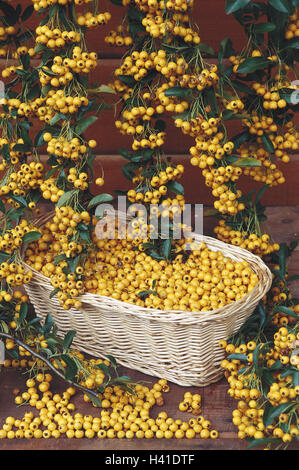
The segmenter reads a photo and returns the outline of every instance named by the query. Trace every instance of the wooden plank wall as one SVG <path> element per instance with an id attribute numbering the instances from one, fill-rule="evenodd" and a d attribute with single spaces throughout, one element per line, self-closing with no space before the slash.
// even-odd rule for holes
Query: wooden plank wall
<path id="1" fill-rule="evenodd" d="M 131 139 L 120 135 L 114 126 L 115 116 L 114 110 L 103 112 L 97 122 L 88 132 L 88 137 L 95 137 L 98 141 L 96 168 L 100 173 L 102 167 L 105 175 L 105 192 L 110 192 L 117 189 L 126 189 L 131 185 L 123 176 L 121 168 L 125 161 L 119 154 L 119 149 L 130 147 Z M 241 28 L 231 15 L 227 16 L 225 12 L 225 0 L 196 0 L 193 14 L 194 20 L 200 27 L 201 42 L 209 45 L 217 52 L 220 43 L 226 36 L 230 37 L 236 50 L 240 50 L 246 43 L 246 38 Z M 214 200 L 209 191 L 205 186 L 203 178 L 199 169 L 195 169 L 189 164 L 188 148 L 193 145 L 192 139 L 177 131 L 170 119 L 167 123 L 167 139 L 164 151 L 175 159 L 185 162 L 186 170 L 182 182 L 186 191 L 186 200 L 191 203 L 211 204 Z M 110 30 L 115 28 L 121 21 L 124 9 L 113 5 L 107 0 L 103 3 L 103 11 L 110 11 L 112 15 L 111 21 L 105 26 L 96 28 L 87 32 L 86 41 L 89 49 L 99 53 L 99 66 L 93 74 L 92 80 L 105 84 L 112 80 L 113 71 L 118 65 L 125 49 L 112 47 L 105 44 L 104 38 Z M 299 205 L 299 193 L 297 189 L 297 178 L 299 174 L 299 155 L 293 155 L 291 163 L 282 165 L 286 180 L 284 185 L 269 190 L 262 201 L 268 205 Z M 253 189 L 257 189 L 261 186 L 244 177 L 240 181 L 240 188 L 245 192 Z M 35 14 L 28 22 L 28 27 L 34 28 L 42 18 Z M 29 0 L 23 0 L 21 3 L 24 8 L 32 2 Z M 0 68 L 5 67 L 5 61 L 0 59 Z M 238 131 L 234 126 L 233 131 Z"/>

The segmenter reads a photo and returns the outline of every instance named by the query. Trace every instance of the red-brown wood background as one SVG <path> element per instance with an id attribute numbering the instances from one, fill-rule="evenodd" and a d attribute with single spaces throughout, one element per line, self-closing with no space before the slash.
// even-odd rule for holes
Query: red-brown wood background
<path id="1" fill-rule="evenodd" d="M 103 168 L 105 176 L 105 192 L 128 188 L 130 184 L 122 174 L 121 168 L 125 161 L 119 154 L 120 148 L 129 148 L 132 140 L 121 135 L 114 126 L 115 117 L 114 110 L 103 112 L 96 123 L 88 131 L 87 136 L 96 138 L 98 142 L 97 157 L 95 165 L 98 172 Z M 193 16 L 200 29 L 201 41 L 217 51 L 220 43 L 225 37 L 230 37 L 236 50 L 240 50 L 246 43 L 246 38 L 242 29 L 232 15 L 225 15 L 225 0 L 197 0 L 195 4 Z M 109 0 L 101 2 L 104 11 L 111 11 L 112 19 L 106 26 L 98 27 L 87 32 L 86 41 L 89 49 L 99 53 L 99 66 L 93 74 L 93 80 L 103 84 L 108 84 L 112 79 L 113 70 L 118 66 L 125 49 L 108 46 L 104 41 L 106 34 L 120 23 L 125 10 L 112 4 Z M 167 140 L 164 149 L 167 154 L 185 163 L 186 170 L 182 182 L 185 188 L 187 202 L 210 205 L 214 200 L 205 184 L 200 170 L 192 168 L 189 162 L 188 150 L 193 144 L 192 139 L 184 135 L 176 129 L 170 119 L 167 129 Z M 285 205 L 299 205 L 299 193 L 297 189 L 297 180 L 299 173 L 299 155 L 292 155 L 291 162 L 287 164 L 280 164 L 286 178 L 286 184 L 268 190 L 262 201 L 268 206 Z M 245 192 L 262 186 L 245 177 L 241 177 L 240 187 Z M 34 13 L 26 25 L 30 28 L 35 28 L 42 17 Z M 23 0 L 21 3 L 24 8 L 32 2 L 29 0 Z M 0 69 L 5 68 L 5 60 L 0 60 Z M 106 96 L 110 101 L 116 97 Z"/>

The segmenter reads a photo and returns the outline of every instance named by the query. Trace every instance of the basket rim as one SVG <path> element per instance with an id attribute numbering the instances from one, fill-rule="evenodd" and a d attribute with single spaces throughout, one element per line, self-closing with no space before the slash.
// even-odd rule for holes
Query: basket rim
<path id="1" fill-rule="evenodd" d="M 222 320 L 237 314 L 241 311 L 245 310 L 253 309 L 270 289 L 272 282 L 272 274 L 269 268 L 261 258 L 245 249 L 229 244 L 223 242 L 213 237 L 192 233 L 195 239 L 199 237 L 200 241 L 204 241 L 210 249 L 222 250 L 223 252 L 228 251 L 225 255 L 231 258 L 241 259 L 237 256 L 239 253 L 242 261 L 246 260 L 257 275 L 259 279 L 253 290 L 240 299 L 227 304 L 223 307 L 216 310 L 191 311 L 177 310 L 163 310 L 147 307 L 140 306 L 98 294 L 84 293 L 80 298 L 82 305 L 80 310 L 73 308 L 64 311 L 77 314 L 84 310 L 84 304 L 90 304 L 100 309 L 115 310 L 140 317 L 146 320 L 157 320 L 165 322 L 192 323 L 205 322 L 215 320 Z M 25 261 L 22 252 L 22 263 L 34 274 L 28 286 L 34 283 L 33 279 L 37 281 L 39 285 L 43 285 L 50 290 L 54 290 L 48 277 L 28 265 Z M 37 219 L 36 223 L 37 227 L 43 225 L 52 215 L 52 213 L 44 215 Z M 230 251 L 236 252 L 232 256 Z M 49 298 L 49 301 L 54 300 L 58 300 Z"/>

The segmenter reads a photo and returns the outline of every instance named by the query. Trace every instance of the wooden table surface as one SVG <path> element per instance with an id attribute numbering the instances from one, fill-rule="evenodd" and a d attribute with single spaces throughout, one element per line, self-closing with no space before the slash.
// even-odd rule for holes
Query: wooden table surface
<path id="1" fill-rule="evenodd" d="M 150 416 L 155 418 L 160 411 L 166 411 L 170 417 L 186 420 L 190 419 L 191 414 L 179 412 L 178 406 L 185 392 L 200 393 L 202 397 L 202 415 L 211 421 L 213 429 L 217 429 L 219 433 L 218 439 L 144 439 L 70 439 L 63 437 L 56 439 L 30 439 L 14 440 L 4 439 L 0 440 L 0 450 L 98 450 L 107 451 L 114 450 L 125 451 L 154 450 L 169 451 L 234 450 L 243 451 L 247 449 L 248 443 L 237 438 L 237 429 L 232 423 L 232 410 L 237 406 L 237 401 L 227 395 L 228 384 L 224 377 L 219 382 L 203 388 L 186 388 L 170 383 L 170 392 L 164 394 L 165 402 L 161 408 L 156 406 L 151 410 Z M 13 389 L 18 388 L 21 392 L 26 390 L 25 382 L 27 377 L 22 370 L 6 369 L 2 368 L 0 375 L 0 426 L 4 423 L 6 416 L 23 417 L 26 408 L 14 404 Z M 299 206 L 283 208 L 272 208 L 267 211 L 269 228 L 275 239 L 280 242 L 287 242 L 299 238 Z M 157 379 L 120 366 L 120 373 L 146 385 L 155 383 Z M 82 394 L 78 393 L 74 398 L 76 411 L 86 414 L 99 415 L 100 411 L 88 403 L 84 402 Z M 299 249 L 297 248 L 289 262 L 288 271 L 293 274 L 299 272 Z M 67 384 L 54 376 L 51 389 L 59 394 L 67 388 Z M 298 280 L 292 285 L 294 296 L 299 297 Z M 206 220 L 205 233 L 210 234 L 213 222 Z M 292 444 L 290 450 L 299 448 L 298 444 Z"/>

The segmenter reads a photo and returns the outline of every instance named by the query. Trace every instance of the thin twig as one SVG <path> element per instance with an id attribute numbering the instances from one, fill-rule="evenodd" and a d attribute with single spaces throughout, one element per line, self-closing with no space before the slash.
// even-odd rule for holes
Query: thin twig
<path id="1" fill-rule="evenodd" d="M 30 353 L 30 354 L 43 362 L 57 375 L 65 381 L 71 385 L 77 388 L 83 392 L 86 393 L 93 395 L 94 397 L 98 399 L 98 394 L 92 390 L 88 389 L 85 387 L 69 379 L 66 379 L 65 376 L 54 367 L 49 360 L 30 348 L 29 346 L 24 343 L 20 340 L 11 335 L 1 332 L 0 333 L 0 337 L 8 338 L 9 339 L 13 340 L 16 344 L 20 346 Z"/>

